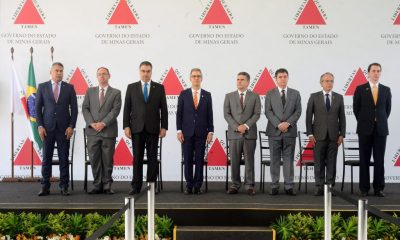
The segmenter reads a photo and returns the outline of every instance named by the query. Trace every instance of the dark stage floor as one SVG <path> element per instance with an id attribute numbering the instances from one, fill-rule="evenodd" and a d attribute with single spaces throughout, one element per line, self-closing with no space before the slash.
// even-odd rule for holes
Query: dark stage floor
<path id="1" fill-rule="evenodd" d="M 323 211 L 323 197 L 316 197 L 312 195 L 313 191 L 313 187 L 310 183 L 308 194 L 303 193 L 305 188 L 294 197 L 285 195 L 282 190 L 278 196 L 271 196 L 266 193 L 257 192 L 257 196 L 249 196 L 243 191 L 236 195 L 229 195 L 225 193 L 225 185 L 221 182 L 210 182 L 208 193 L 201 195 L 183 195 L 180 191 L 180 182 L 164 182 L 164 190 L 156 195 L 156 209 L 180 210 L 189 209 L 228 209 L 264 210 L 297 211 Z M 88 211 L 101 210 L 118 210 L 123 204 L 129 188 L 129 182 L 115 182 L 113 185 L 116 194 L 112 195 L 88 195 L 83 190 L 83 182 L 75 181 L 75 190 L 71 192 L 71 196 L 64 197 L 60 195 L 58 188 L 57 183 L 53 183 L 51 190 L 51 195 L 43 197 L 38 197 L 37 194 L 41 187 L 39 183 L 20 182 L 14 183 L 0 182 L 0 211 L 29 209 L 32 210 L 58 210 L 62 209 L 69 210 L 84 210 Z M 368 202 L 379 209 L 387 211 L 400 211 L 400 189 L 398 184 L 387 184 L 385 191 L 387 197 L 381 198 L 372 196 L 368 198 Z M 357 211 L 356 207 L 337 197 L 333 197 L 333 211 Z M 146 195 L 137 201 L 136 209 L 146 209 Z M 345 185 L 345 193 L 350 193 L 350 184 Z M 357 189 L 355 194 L 351 195 L 355 198 L 359 197 Z M 268 183 L 265 190 L 269 189 Z"/>

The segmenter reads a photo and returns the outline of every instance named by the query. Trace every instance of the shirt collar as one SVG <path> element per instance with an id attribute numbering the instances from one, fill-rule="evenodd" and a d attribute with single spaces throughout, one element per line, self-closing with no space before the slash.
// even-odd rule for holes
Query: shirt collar
<path id="1" fill-rule="evenodd" d="M 373 84 L 370 80 L 369 82 L 370 87 L 372 90 L 373 86 Z M 379 82 L 377 82 L 376 85 L 376 87 L 379 87 Z"/>
<path id="2" fill-rule="evenodd" d="M 332 95 L 332 91 L 328 92 L 327 92 L 323 90 L 322 91 L 324 96 L 327 94 L 329 94 L 330 97 Z"/>
<path id="3" fill-rule="evenodd" d="M 285 89 L 285 93 L 287 93 L 287 85 L 286 87 L 282 89 L 283 88 L 278 87 L 279 91 L 279 93 L 281 93 L 283 89 L 284 91 Z"/>
<path id="4" fill-rule="evenodd" d="M 248 90 L 246 89 L 245 91 L 241 92 L 239 89 L 238 91 L 239 96 L 242 92 L 243 94 L 245 97 Z"/>
<path id="5" fill-rule="evenodd" d="M 106 87 L 103 87 L 105 93 L 108 89 L 109 87 L 109 86 L 108 84 Z M 101 91 L 102 87 L 99 86 L 99 91 Z"/>
<path id="6" fill-rule="evenodd" d="M 51 79 L 52 86 L 55 86 L 53 85 L 57 83 L 55 81 Z M 63 81 L 60 81 L 60 83 L 59 81 L 57 85 L 60 86 L 61 86 L 61 82 Z"/>
<path id="7" fill-rule="evenodd" d="M 142 79 L 141 81 L 140 79 L 142 87 L 144 87 L 144 86 L 146 82 L 145 83 Z M 148 86 L 150 86 L 152 81 L 151 79 L 148 83 Z"/>

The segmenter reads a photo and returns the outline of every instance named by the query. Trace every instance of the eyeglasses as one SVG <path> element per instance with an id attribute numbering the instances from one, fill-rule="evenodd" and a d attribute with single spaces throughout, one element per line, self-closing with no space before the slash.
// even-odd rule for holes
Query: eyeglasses
<path id="1" fill-rule="evenodd" d="M 203 76 L 201 75 L 191 75 L 192 78 L 201 78 Z"/>
<path id="2" fill-rule="evenodd" d="M 332 83 L 335 81 L 333 80 L 325 80 L 322 82 Z"/>

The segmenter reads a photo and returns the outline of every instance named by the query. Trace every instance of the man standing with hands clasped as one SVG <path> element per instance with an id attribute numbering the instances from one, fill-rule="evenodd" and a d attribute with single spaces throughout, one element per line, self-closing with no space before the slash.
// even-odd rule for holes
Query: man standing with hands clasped
<path id="1" fill-rule="evenodd" d="M 277 195 L 279 192 L 280 164 L 282 158 L 283 161 L 284 188 L 286 195 L 295 196 L 296 194 L 293 189 L 294 185 L 294 156 L 297 133 L 297 122 L 300 117 L 302 111 L 300 94 L 297 90 L 287 87 L 289 76 L 288 71 L 282 68 L 275 71 L 275 76 L 277 87 L 267 92 L 265 99 L 265 113 L 268 120 L 266 135 L 268 136 L 270 147 L 271 163 L 270 170 L 272 182 L 270 195 Z"/>
<path id="2" fill-rule="evenodd" d="M 117 116 L 119 115 L 121 107 L 121 94 L 120 90 L 114 88 L 109 85 L 110 74 L 108 69 L 104 67 L 100 67 L 97 71 L 97 78 L 99 83 L 99 87 L 92 87 L 87 90 L 82 106 L 82 111 L 86 124 L 87 146 L 89 158 L 91 164 L 94 181 L 93 182 L 94 188 L 88 194 L 100 194 L 98 193 L 115 194 L 111 186 L 113 181 L 112 177 L 113 167 L 113 158 L 115 150 L 116 138 L 118 135 L 118 129 Z"/>
<path id="3" fill-rule="evenodd" d="M 345 116 L 343 96 L 337 93 L 332 91 L 334 83 L 334 77 L 332 73 L 326 72 L 320 78 L 320 82 L 322 90 L 310 95 L 307 106 L 306 115 L 306 126 L 309 139 L 314 148 L 314 166 L 315 184 L 316 188 L 314 194 L 316 196 L 323 196 L 323 184 L 325 183 L 335 186 L 337 156 L 338 148 L 343 142 L 346 130 L 346 121 Z"/>

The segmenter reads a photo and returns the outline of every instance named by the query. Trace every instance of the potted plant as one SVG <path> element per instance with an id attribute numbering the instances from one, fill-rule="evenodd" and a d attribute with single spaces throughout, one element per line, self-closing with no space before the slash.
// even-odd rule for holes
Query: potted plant
<path id="1" fill-rule="evenodd" d="M 172 219 L 166 216 L 160 217 L 157 214 L 155 217 L 155 232 L 157 236 L 161 239 L 166 239 L 164 240 L 172 239 L 173 222 Z"/>

